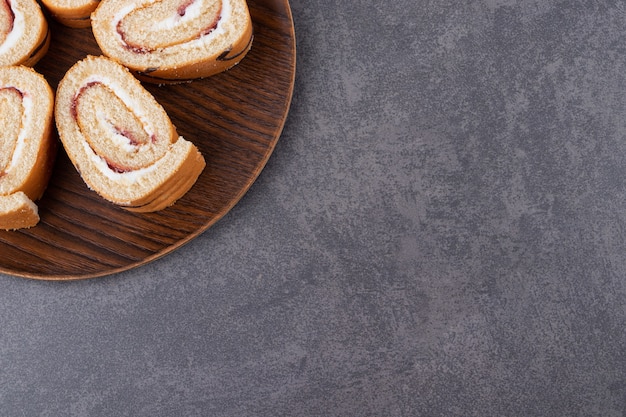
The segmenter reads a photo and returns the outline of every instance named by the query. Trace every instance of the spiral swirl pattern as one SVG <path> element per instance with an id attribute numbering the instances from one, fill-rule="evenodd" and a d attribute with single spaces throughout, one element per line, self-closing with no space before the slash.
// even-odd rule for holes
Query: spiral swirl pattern
<path id="1" fill-rule="evenodd" d="M 252 25 L 246 0 L 108 0 L 99 6 L 92 16 L 93 33 L 103 53 L 125 65 L 146 81 L 159 82 L 179 82 L 208 76 L 228 69 L 240 61 L 252 46 Z"/>
<path id="2" fill-rule="evenodd" d="M 121 65 L 104 57 L 94 57 L 90 56 L 74 65 L 60 82 L 55 107 L 55 116 L 60 138 L 68 155 L 88 186 L 110 201 L 131 210 L 142 211 L 155 211 L 170 205 L 188 191 L 204 167 L 204 158 L 192 143 L 179 136 L 165 111 L 147 90 Z"/>

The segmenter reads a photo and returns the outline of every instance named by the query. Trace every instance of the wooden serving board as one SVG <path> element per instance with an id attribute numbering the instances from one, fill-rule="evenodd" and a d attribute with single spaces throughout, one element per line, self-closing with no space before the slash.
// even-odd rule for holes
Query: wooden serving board
<path id="1" fill-rule="evenodd" d="M 237 66 L 222 74 L 184 84 L 159 86 L 144 84 L 166 110 L 181 135 L 196 144 L 206 159 L 207 166 L 192 189 L 170 208 L 154 213 L 131 213 L 109 203 L 87 188 L 60 146 L 52 178 L 42 199 L 38 201 L 41 220 L 35 228 L 13 231 L 0 231 L 0 272 L 33 279 L 58 280 L 94 278 L 138 267 L 173 251 L 205 231 L 231 209 L 251 186 L 267 162 L 280 136 L 289 108 L 293 91 L 295 74 L 295 33 L 288 0 L 248 0 L 254 28 L 254 41 L 251 51 Z M 34 69 L 44 75 L 54 90 L 67 70 L 77 61 L 88 55 L 101 55 L 90 29 L 68 28 L 50 20 L 52 36 L 50 50 Z"/>

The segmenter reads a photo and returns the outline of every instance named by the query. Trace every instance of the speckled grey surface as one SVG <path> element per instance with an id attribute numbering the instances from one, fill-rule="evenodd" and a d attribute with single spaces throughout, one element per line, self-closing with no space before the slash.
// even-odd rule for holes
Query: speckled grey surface
<path id="1" fill-rule="evenodd" d="M 447 0 L 349 1 L 292 0 L 291 4 L 297 33 L 297 80 L 291 111 L 275 153 L 251 190 L 225 218 L 187 246 L 145 267 L 109 277 L 73 283 L 49 283 L 0 275 L 0 416 L 626 416 L 626 7 L 619 1 L 488 0 L 463 2 Z"/>

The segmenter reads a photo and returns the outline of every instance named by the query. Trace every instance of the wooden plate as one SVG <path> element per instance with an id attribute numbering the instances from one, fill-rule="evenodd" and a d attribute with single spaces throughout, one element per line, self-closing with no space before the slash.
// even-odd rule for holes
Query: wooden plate
<path id="1" fill-rule="evenodd" d="M 50 183 L 44 196 L 38 203 L 41 220 L 35 228 L 16 231 L 0 231 L 0 273 L 36 279 L 61 280 L 92 278 L 122 271 L 142 265 L 171 252 L 205 231 L 233 207 L 257 178 L 271 154 L 281 133 L 291 101 L 295 75 L 295 34 L 288 0 L 248 0 L 255 34 L 252 50 L 236 67 L 216 76 L 186 84 L 160 86 L 144 84 L 167 111 L 180 134 L 196 144 L 205 157 L 207 166 L 192 189 L 174 205 L 160 212 L 143 214 L 128 212 L 107 202 L 88 189 L 61 148 Z M 52 36 L 50 50 L 35 68 L 45 76 L 54 90 L 69 67 L 88 54 L 99 55 L 100 51 L 89 29 L 71 29 L 50 21 Z"/>

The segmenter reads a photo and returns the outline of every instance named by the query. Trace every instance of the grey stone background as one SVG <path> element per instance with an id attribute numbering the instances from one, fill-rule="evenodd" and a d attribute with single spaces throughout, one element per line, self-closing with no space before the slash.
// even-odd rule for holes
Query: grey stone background
<path id="1" fill-rule="evenodd" d="M 0 416 L 626 416 L 626 7 L 624 2 L 595 0 L 349 1 L 291 0 L 298 45 L 297 77 L 291 112 L 275 152 L 256 184 L 227 216 L 193 242 L 150 265 L 101 279 L 59 284 L 0 276 Z"/>

